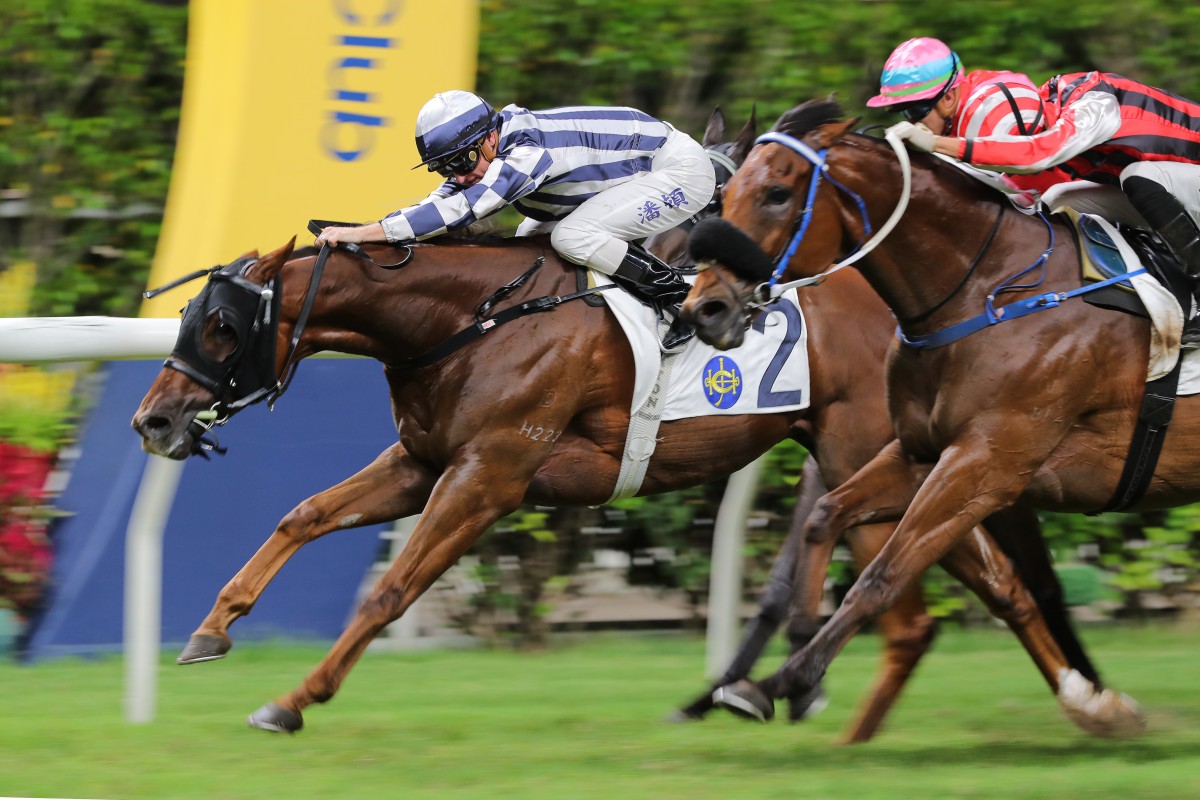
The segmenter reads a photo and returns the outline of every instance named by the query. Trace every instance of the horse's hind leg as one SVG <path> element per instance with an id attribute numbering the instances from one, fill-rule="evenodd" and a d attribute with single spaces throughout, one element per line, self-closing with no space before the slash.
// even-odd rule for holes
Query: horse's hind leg
<path id="1" fill-rule="evenodd" d="M 236 619 L 249 613 L 265 588 L 291 556 L 306 543 L 332 531 L 390 521 L 420 512 L 437 478 L 413 460 L 397 443 L 385 451 L 371 464 L 347 480 L 306 500 L 289 513 L 251 559 L 221 590 L 211 611 L 193 634 L 177 661 L 183 665 L 221 658 L 232 646 L 227 629 Z"/>

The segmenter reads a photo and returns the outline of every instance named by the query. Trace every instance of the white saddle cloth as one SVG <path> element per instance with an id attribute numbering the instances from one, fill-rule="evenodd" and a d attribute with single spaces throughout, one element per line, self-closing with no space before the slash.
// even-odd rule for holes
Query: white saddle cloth
<path id="1" fill-rule="evenodd" d="M 777 310 L 761 316 L 740 347 L 722 352 L 693 338 L 671 356 L 673 363 L 661 420 L 668 421 L 704 416 L 767 413 L 806 409 L 810 400 L 806 328 L 794 288 L 779 299 L 791 305 L 792 311 Z M 650 398 L 663 360 L 659 329 L 654 311 L 625 292 L 609 290 L 601 294 L 619 321 L 633 350 L 636 373 L 631 413 L 636 414 Z M 595 272 L 597 285 L 612 283 L 608 277 Z"/>
<path id="2" fill-rule="evenodd" d="M 1151 319 L 1151 338 L 1147 380 L 1153 380 L 1172 370 L 1182 351 L 1183 359 L 1177 395 L 1182 396 L 1200 393 L 1200 350 L 1193 349 L 1180 351 L 1180 340 L 1184 318 L 1183 311 L 1171 293 L 1149 274 L 1142 274 L 1129 280 L 1149 312 Z M 1095 220 L 1106 230 L 1132 271 L 1141 268 L 1141 261 L 1114 226 L 1101 217 L 1093 216 Z"/>
<path id="3" fill-rule="evenodd" d="M 720 352 L 694 337 L 681 347 L 664 354 L 659 346 L 666 325 L 647 307 L 623 291 L 606 291 L 603 296 L 628 338 L 634 358 L 635 380 L 630 419 L 620 472 L 610 502 L 638 493 L 657 444 L 659 422 L 706 416 L 773 413 L 808 408 L 810 401 L 807 332 L 794 288 L 769 312 L 759 315 L 740 348 Z M 592 273 L 595 285 L 612 283 L 606 275 Z"/>

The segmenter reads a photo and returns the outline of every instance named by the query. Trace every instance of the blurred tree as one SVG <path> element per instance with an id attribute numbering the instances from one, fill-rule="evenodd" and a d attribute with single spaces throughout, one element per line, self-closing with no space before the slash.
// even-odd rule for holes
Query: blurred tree
<path id="1" fill-rule="evenodd" d="M 0 241 L 6 261 L 27 260 L 37 264 L 38 281 L 31 311 L 37 314 L 133 314 L 137 309 L 156 240 L 169 177 L 181 101 L 186 9 L 122 0 L 28 0 L 0 6 L 0 197 L 7 201 Z"/>

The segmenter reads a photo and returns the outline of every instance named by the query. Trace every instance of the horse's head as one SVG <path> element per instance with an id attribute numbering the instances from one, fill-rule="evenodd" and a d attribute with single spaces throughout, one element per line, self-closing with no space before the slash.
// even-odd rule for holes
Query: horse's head
<path id="1" fill-rule="evenodd" d="M 184 307 L 177 343 L 134 416 L 131 427 L 141 436 L 144 451 L 178 460 L 214 447 L 204 436 L 214 424 L 223 424 L 234 412 L 280 391 L 285 355 L 278 346 L 282 279 L 280 272 L 293 251 L 294 240 L 263 258 L 251 252 L 228 264 L 197 273 L 191 277 L 208 276 L 203 290 Z"/>
<path id="2" fill-rule="evenodd" d="M 702 144 L 714 166 L 716 181 L 716 189 L 712 199 L 704 209 L 691 219 L 695 222 L 721 213 L 724 188 L 753 146 L 757 133 L 756 109 L 752 113 L 734 141 L 725 140 L 726 119 L 722 110 L 718 105 L 711 114 L 702 140 Z M 692 262 L 688 253 L 687 238 L 691 225 L 687 223 L 649 237 L 645 244 L 647 249 L 665 262 L 677 267 L 690 266 Z"/>
<path id="3" fill-rule="evenodd" d="M 836 258 L 845 238 L 840 209 L 835 203 L 816 203 L 816 190 L 824 153 L 847 133 L 857 120 L 843 121 L 841 107 L 831 99 L 806 102 L 784 114 L 769 134 L 759 137 L 737 172 L 724 188 L 722 218 L 700 222 L 689 237 L 689 250 L 703 268 L 681 311 L 696 327 L 702 340 L 719 348 L 737 347 L 743 339 L 758 288 L 780 276 L 775 266 L 786 257 L 794 268 L 800 263 L 817 272 Z M 772 139 L 776 133 L 789 137 L 818 160 Z M 798 236 L 799 249 L 792 251 L 788 243 Z"/>

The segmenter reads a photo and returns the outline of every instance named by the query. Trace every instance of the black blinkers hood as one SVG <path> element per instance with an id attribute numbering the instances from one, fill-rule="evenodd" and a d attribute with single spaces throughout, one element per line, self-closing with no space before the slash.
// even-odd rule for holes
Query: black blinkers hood
<path id="1" fill-rule="evenodd" d="M 278 276 L 261 285 L 247 279 L 244 274 L 258 261 L 254 258 L 243 258 L 210 273 L 204 289 L 189 302 L 184 310 L 178 338 L 170 357 L 164 362 L 164 366 L 181 372 L 207 389 L 225 410 L 234 411 L 263 399 L 278 388 L 279 382 L 276 372 L 276 341 L 282 285 Z M 233 353 L 222 361 L 215 360 L 205 350 L 202 341 L 205 322 L 214 315 L 232 328 L 236 335 L 237 344 Z"/>

